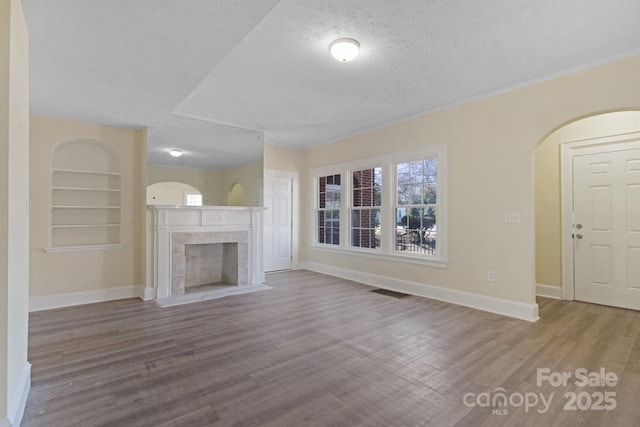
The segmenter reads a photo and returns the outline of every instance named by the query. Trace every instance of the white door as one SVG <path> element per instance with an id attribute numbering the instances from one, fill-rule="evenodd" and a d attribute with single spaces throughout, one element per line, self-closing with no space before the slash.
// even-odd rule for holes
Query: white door
<path id="1" fill-rule="evenodd" d="M 265 206 L 266 210 L 264 214 L 264 266 L 265 272 L 291 269 L 292 263 L 292 178 L 265 175 Z"/>
<path id="2" fill-rule="evenodd" d="M 574 245 L 574 262 L 575 300 L 640 310 L 640 149 L 628 149 L 625 150 L 573 156 Z"/>

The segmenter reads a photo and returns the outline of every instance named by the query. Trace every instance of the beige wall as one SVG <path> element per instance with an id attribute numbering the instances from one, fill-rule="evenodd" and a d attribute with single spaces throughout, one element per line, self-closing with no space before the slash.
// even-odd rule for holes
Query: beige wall
<path id="1" fill-rule="evenodd" d="M 29 226 L 27 214 L 29 179 L 29 110 L 28 35 L 20 0 L 0 0 L 0 424 L 7 424 L 7 417 L 12 418 L 16 415 L 29 370 L 27 359 L 29 268 L 28 246 Z"/>
<path id="2" fill-rule="evenodd" d="M 152 165 L 148 165 L 147 170 L 147 185 L 163 182 L 179 182 L 193 186 L 201 192 L 203 196 L 203 205 L 221 205 L 225 203 L 225 197 L 222 193 L 222 172 L 211 171 L 198 169 L 180 168 L 176 168 Z"/>
<path id="3" fill-rule="evenodd" d="M 535 152 L 535 213 L 536 235 L 536 283 L 557 286 L 562 285 L 561 209 L 560 164 L 560 147 L 561 143 L 640 131 L 640 111 L 627 111 L 603 114 L 579 120 L 562 127 L 549 135 L 540 145 Z"/>
<path id="4" fill-rule="evenodd" d="M 234 184 L 238 183 L 242 186 L 244 197 L 244 206 L 262 206 L 263 165 L 262 161 L 236 168 L 224 171 L 222 175 L 221 187 L 223 196 L 222 204 L 229 205 L 229 196 Z"/>
<path id="5" fill-rule="evenodd" d="M 386 153 L 445 143 L 448 151 L 448 240 L 449 246 L 448 267 L 443 269 L 407 264 L 401 261 L 383 261 L 310 249 L 308 227 L 303 227 L 303 259 L 310 262 L 495 297 L 531 304 L 535 302 L 534 151 L 544 137 L 564 123 L 599 112 L 640 107 L 640 55 L 629 58 L 539 83 L 481 100 L 430 114 L 310 150 L 306 154 L 306 175 L 314 168 Z M 521 223 L 504 223 L 504 212 L 521 212 Z M 302 219 L 313 218 L 310 202 L 307 198 L 302 200 Z M 487 270 L 496 271 L 496 282 L 487 282 Z M 308 185 L 305 194 L 310 194 Z"/>
<path id="6" fill-rule="evenodd" d="M 147 212 L 146 203 L 146 197 L 147 155 L 147 130 L 145 129 L 134 133 L 133 162 L 134 181 L 133 190 L 133 213 L 134 235 L 134 267 L 133 274 L 137 281 L 135 284 L 146 285 L 146 250 L 147 252 L 146 237 L 147 228 L 146 219 Z"/>
<path id="7" fill-rule="evenodd" d="M 256 206 L 261 200 L 261 184 L 263 176 L 263 161 L 221 172 L 186 168 L 176 168 L 152 165 L 147 166 L 147 185 L 155 184 L 161 182 L 178 182 L 187 184 L 197 189 L 203 194 L 203 205 L 228 205 L 228 194 L 234 183 L 239 183 L 243 186 L 245 206 Z"/>
<path id="8" fill-rule="evenodd" d="M 31 172 L 30 194 L 32 207 L 30 224 L 31 228 L 31 288 L 30 293 L 32 297 L 144 284 L 143 266 L 144 254 L 143 204 L 145 199 L 144 190 L 145 175 L 141 164 L 146 155 L 144 132 L 32 115 L 30 144 L 31 154 L 30 162 Z M 76 139 L 91 139 L 101 141 L 109 146 L 120 157 L 121 203 L 121 233 L 124 249 L 61 253 L 44 253 L 43 248 L 49 247 L 51 154 L 55 145 Z"/>
<path id="9" fill-rule="evenodd" d="M 306 152 L 304 151 L 275 145 L 265 144 L 264 151 L 264 168 L 269 169 L 291 171 L 295 171 L 299 172 L 304 170 L 306 161 Z"/>
<path id="10" fill-rule="evenodd" d="M 198 189 L 190 185 L 179 182 L 164 181 L 155 184 L 151 184 L 147 187 L 146 204 L 149 205 L 185 205 L 185 192 L 194 193 L 200 193 Z"/>

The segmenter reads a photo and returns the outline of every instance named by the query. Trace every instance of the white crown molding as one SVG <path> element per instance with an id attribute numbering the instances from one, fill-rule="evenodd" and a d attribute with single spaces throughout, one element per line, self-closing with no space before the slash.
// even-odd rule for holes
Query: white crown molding
<path id="1" fill-rule="evenodd" d="M 519 319 L 534 322 L 539 319 L 537 304 L 528 304 L 467 292 L 435 286 L 367 273 L 339 268 L 312 262 L 304 262 L 303 267 L 308 270 L 362 283 L 368 285 L 409 294 L 456 304 Z"/>

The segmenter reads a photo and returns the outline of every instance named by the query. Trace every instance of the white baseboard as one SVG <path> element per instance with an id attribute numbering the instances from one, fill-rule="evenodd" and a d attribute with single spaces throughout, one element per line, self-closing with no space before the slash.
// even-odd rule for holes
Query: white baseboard
<path id="1" fill-rule="evenodd" d="M 304 262 L 303 267 L 308 270 L 358 282 L 372 286 L 456 304 L 532 322 L 539 320 L 537 304 L 528 304 L 456 290 L 435 286 L 367 273 L 339 268 L 311 262 Z"/>
<path id="2" fill-rule="evenodd" d="M 7 423 L 8 426 L 19 426 L 23 416 L 31 384 L 31 365 L 29 362 L 25 362 L 19 381 L 17 389 L 13 391 L 9 390 L 9 404 L 7 411 L 8 418 L 3 421 Z M 4 425 L 1 422 L 0 425 Z"/>
<path id="3" fill-rule="evenodd" d="M 562 299 L 562 288 L 558 286 L 549 285 L 543 284 L 536 284 L 536 295 L 538 296 L 551 298 L 558 299 Z"/>
<path id="4" fill-rule="evenodd" d="M 146 287 L 140 285 L 125 286 L 86 291 L 66 293 L 47 296 L 31 297 L 29 300 L 29 311 L 31 312 L 72 306 L 130 298 L 138 298 L 145 299 L 147 295 Z"/>
<path id="5" fill-rule="evenodd" d="M 264 284 L 266 280 L 266 276 L 264 272 L 260 272 L 262 273 L 257 273 L 253 274 L 252 280 L 251 284 L 256 285 L 260 284 Z"/>
<path id="6" fill-rule="evenodd" d="M 155 299 L 156 294 L 154 288 L 146 287 L 142 285 L 138 286 L 142 291 L 140 295 L 137 296 L 144 301 L 149 301 Z"/>

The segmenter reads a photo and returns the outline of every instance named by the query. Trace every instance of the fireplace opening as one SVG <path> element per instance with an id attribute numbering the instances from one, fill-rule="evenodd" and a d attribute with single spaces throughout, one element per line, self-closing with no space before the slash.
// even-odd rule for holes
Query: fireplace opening
<path id="1" fill-rule="evenodd" d="M 224 286 L 236 286 L 239 284 L 238 277 L 238 242 L 225 242 L 223 243 L 191 244 L 185 244 L 185 293 L 190 293 L 208 290 Z"/>

